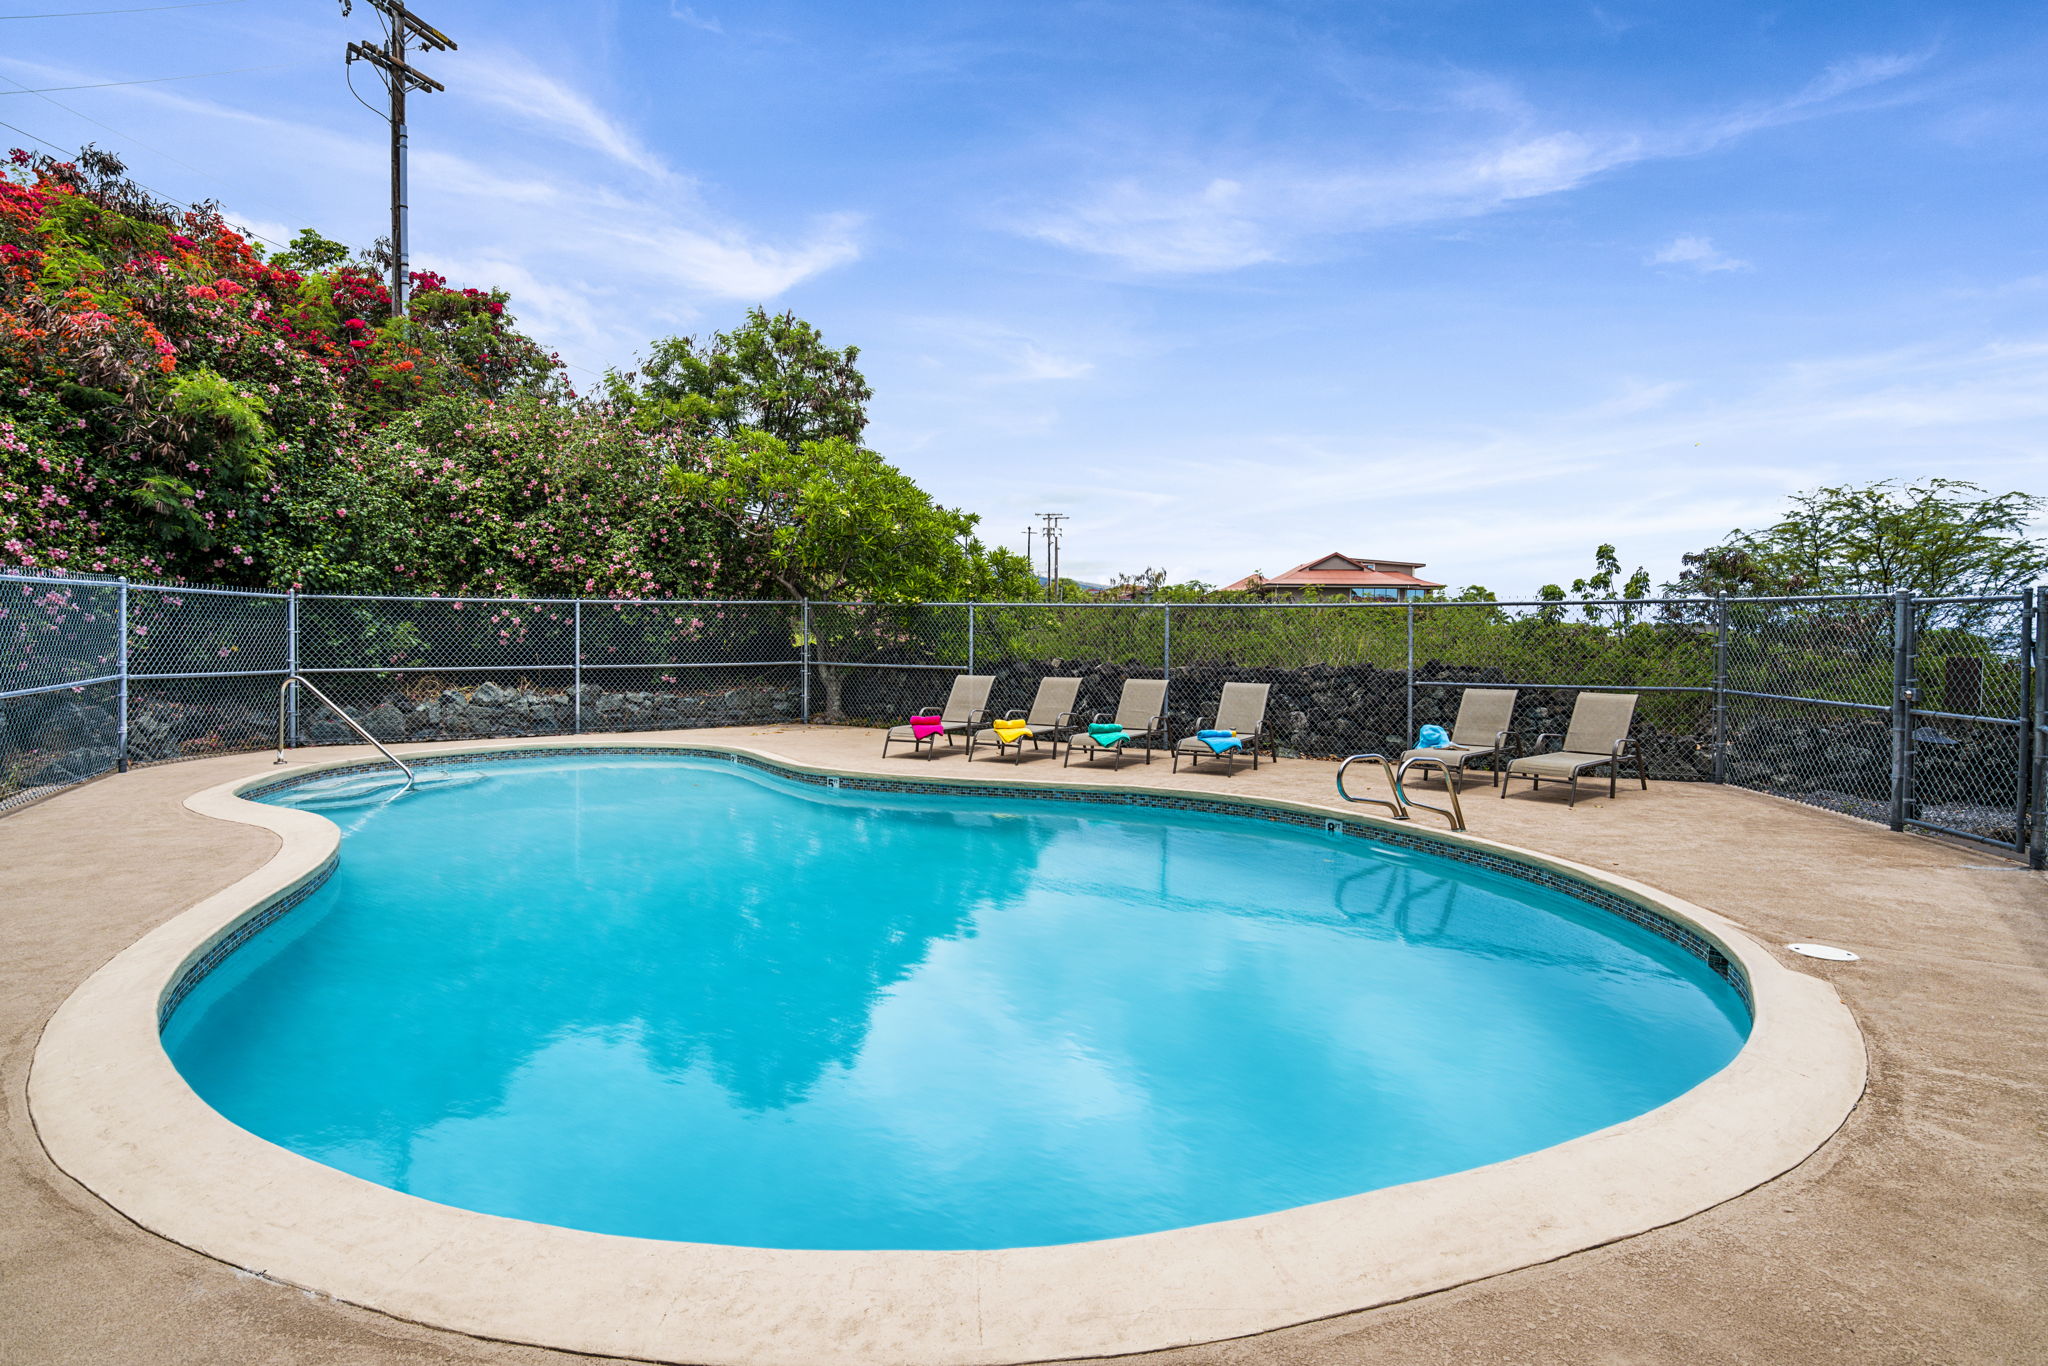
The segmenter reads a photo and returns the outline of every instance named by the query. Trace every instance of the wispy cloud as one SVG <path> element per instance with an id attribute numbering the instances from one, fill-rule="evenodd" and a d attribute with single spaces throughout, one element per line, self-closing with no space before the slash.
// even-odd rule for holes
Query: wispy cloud
<path id="1" fill-rule="evenodd" d="M 496 53 L 465 63 L 464 78 L 456 88 L 459 93 L 505 111 L 572 144 L 583 146 L 651 176 L 667 176 L 667 167 L 632 132 L 577 90 L 517 55 Z"/>
<path id="2" fill-rule="evenodd" d="M 723 35 L 725 31 L 721 22 L 713 16 L 699 14 L 692 6 L 683 3 L 679 0 L 671 0 L 670 16 L 690 26 L 714 34 Z"/>
<path id="3" fill-rule="evenodd" d="M 1335 164 L 1271 149 L 1225 153 L 1164 152 L 1141 144 L 1130 155 L 1147 169 L 1104 179 L 1055 208 L 1012 215 L 1011 230 L 1077 251 L 1107 257 L 1135 271 L 1168 274 L 1218 272 L 1283 259 L 1312 238 L 1481 216 L 1523 201 L 1564 193 L 1634 163 L 1702 154 L 1760 130 L 1831 112 L 1849 93 L 1894 80 L 1921 65 L 1924 56 L 1883 55 L 1836 64 L 1790 96 L 1658 129 L 1582 130 L 1540 127 L 1540 119 L 1497 90 L 1471 110 L 1513 125 L 1396 158 Z M 1460 91 L 1475 88 L 1470 78 L 1460 78 Z"/>
<path id="4" fill-rule="evenodd" d="M 639 215 L 639 221 L 621 221 L 602 234 L 613 246 L 633 254 L 612 256 L 616 260 L 631 260 L 647 275 L 731 300 L 762 301 L 783 293 L 802 280 L 859 258 L 858 232 L 863 220 L 854 213 L 824 214 L 795 245 L 768 245 L 737 229 L 709 231 Z"/>
<path id="5" fill-rule="evenodd" d="M 904 326 L 921 348 L 920 359 L 928 374 L 951 391 L 964 386 L 985 391 L 988 387 L 1079 380 L 1095 372 L 1096 362 L 1077 352 L 1119 344 L 1099 336 L 1087 342 L 1065 337 L 1052 341 L 1025 328 L 988 319 L 947 315 L 905 317 Z"/>
<path id="6" fill-rule="evenodd" d="M 1750 261 L 1731 256 L 1718 249 L 1709 237 L 1698 235 L 1682 235 L 1675 238 L 1648 258 L 1648 264 L 1682 266 L 1701 273 L 1744 271 L 1752 268 Z"/>

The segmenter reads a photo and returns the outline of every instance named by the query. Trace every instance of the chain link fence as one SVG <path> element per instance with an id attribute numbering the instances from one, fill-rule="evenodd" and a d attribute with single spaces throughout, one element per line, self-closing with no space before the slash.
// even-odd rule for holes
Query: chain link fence
<path id="1" fill-rule="evenodd" d="M 1903 828 L 1936 830 L 2042 859 L 2048 782 L 2048 704 L 2042 684 L 2048 593 L 1936 599 L 1893 596 L 1506 602 L 1037 603 L 999 604 L 457 599 L 271 593 L 0 573 L 0 811 L 121 767 L 273 746 L 282 723 L 290 744 L 351 743 L 355 736 L 325 707 L 281 686 L 294 673 L 313 681 L 371 734 L 386 742 L 596 733 L 786 722 L 888 724 L 941 702 L 959 674 L 991 674 L 993 710 L 1028 707 L 1043 678 L 1080 677 L 1082 713 L 1111 711 L 1127 678 L 1166 679 L 1170 729 L 1183 734 L 1213 714 L 1225 682 L 1270 684 L 1269 722 L 1283 751 L 1310 758 L 1406 749 L 1422 724 L 1450 725 L 1466 686 L 1515 687 L 1517 740 L 1564 731 L 1581 692 L 1637 693 L 1635 734 L 1653 779 L 1725 782 Z"/>

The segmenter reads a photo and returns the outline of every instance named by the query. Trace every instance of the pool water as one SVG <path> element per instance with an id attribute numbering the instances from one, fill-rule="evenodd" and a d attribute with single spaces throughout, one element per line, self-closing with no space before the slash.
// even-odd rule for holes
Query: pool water
<path id="1" fill-rule="evenodd" d="M 1450 860 L 1317 830 L 1228 816 L 1099 804 L 823 789 L 714 759 L 595 754 L 492 762 L 394 800 L 342 801 L 316 783 L 278 793 L 277 803 L 329 809 L 346 834 L 332 879 L 201 980 L 165 1026 L 165 1048 L 200 1096 L 252 1133 L 367 1180 L 466 1209 L 614 1234 L 786 1248 L 967 1249 L 1077 1242 L 1254 1215 L 1497 1162 L 1628 1119 L 1675 1097 L 1730 1062 L 1749 1029 L 1744 1005 L 1703 963 L 1657 935 L 1557 892 Z"/>

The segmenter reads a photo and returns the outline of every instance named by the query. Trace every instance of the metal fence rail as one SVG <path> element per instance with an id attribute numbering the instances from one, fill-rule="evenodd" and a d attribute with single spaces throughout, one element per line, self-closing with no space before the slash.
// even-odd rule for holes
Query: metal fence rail
<path id="1" fill-rule="evenodd" d="M 281 722 L 291 744 L 352 742 L 342 718 L 276 701 L 280 682 L 297 673 L 318 681 L 353 721 L 381 742 L 629 731 L 773 722 L 894 722 L 941 699 L 954 675 L 993 674 L 995 708 L 1026 707 L 1042 678 L 1079 676 L 1082 711 L 1111 710 L 1125 678 L 1164 679 L 1176 727 L 1213 713 L 1223 683 L 1250 680 L 1271 685 L 1270 721 L 1285 748 L 1312 757 L 1406 748 L 1424 723 L 1450 724 L 1465 686 L 1516 687 L 1515 733 L 1562 732 L 1580 692 L 1637 693 L 1636 736 L 1654 778 L 1735 784 L 1890 825 L 1962 837 L 2042 863 L 2048 852 L 2048 589 L 1994 597 L 1915 598 L 1911 595 L 1519 602 L 959 603 L 432 598 L 268 592 L 0 572 L 0 812 L 117 768 L 269 746 Z"/>

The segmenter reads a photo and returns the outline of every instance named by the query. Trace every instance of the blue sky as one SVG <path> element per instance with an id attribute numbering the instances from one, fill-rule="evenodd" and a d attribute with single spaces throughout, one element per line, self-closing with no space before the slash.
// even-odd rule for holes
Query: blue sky
<path id="1" fill-rule="evenodd" d="M 1518 594 L 1586 571 L 1599 541 L 1668 578 L 1683 551 L 1771 517 L 1789 491 L 1822 483 L 1938 474 L 2048 493 L 2047 25 L 2035 6 L 1563 4 L 893 4 L 423 0 L 415 8 L 462 45 L 421 60 L 450 90 L 414 99 L 414 263 L 514 291 L 516 314 L 590 380 L 660 335 L 730 326 L 753 302 L 791 308 L 861 354 L 876 395 L 869 441 L 945 501 L 983 513 L 988 537 L 1017 546 L 1030 513 L 1069 511 L 1066 569 L 1087 578 L 1149 566 L 1219 582 L 1337 550 L 1429 562 L 1431 577 Z M 0 90 L 262 68 L 222 77 L 0 98 L 0 119 L 67 148 L 96 140 L 166 195 L 220 198 L 235 219 L 274 239 L 306 225 L 361 243 L 383 230 L 384 129 L 343 86 L 339 49 L 376 26 L 326 0 L 242 0 L 152 13 L 0 21 Z M 0 0 L 0 16 L 162 3 L 158 0 Z"/>

